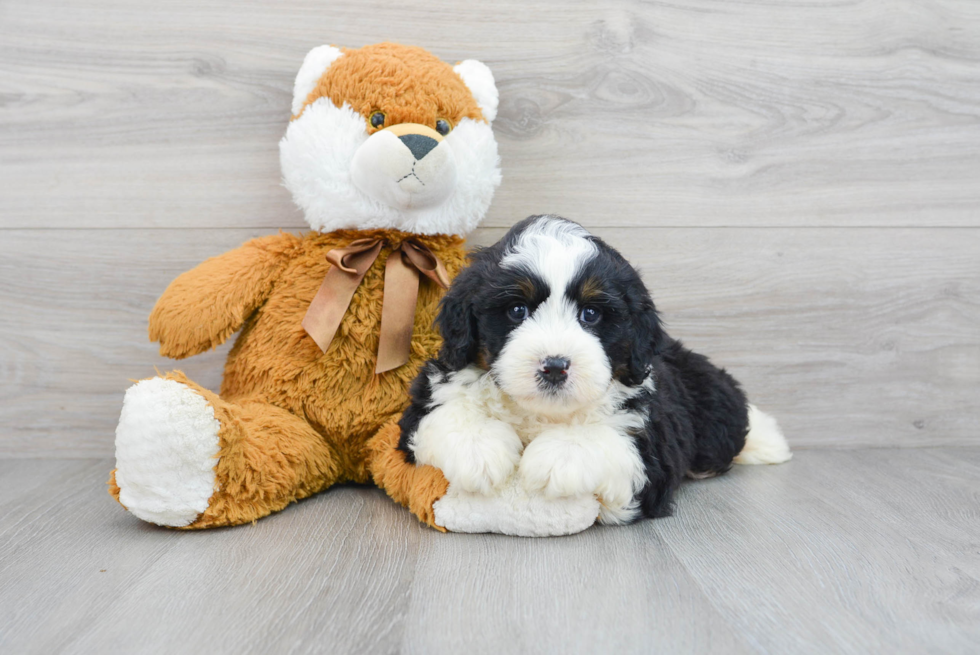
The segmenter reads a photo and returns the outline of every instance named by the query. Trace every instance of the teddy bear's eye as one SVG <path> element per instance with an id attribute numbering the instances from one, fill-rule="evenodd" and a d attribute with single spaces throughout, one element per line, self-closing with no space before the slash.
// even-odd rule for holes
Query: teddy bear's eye
<path id="1" fill-rule="evenodd" d="M 444 119 L 438 119 L 435 124 L 435 128 L 438 133 L 444 136 L 448 134 L 451 130 L 452 126 L 450 122 Z"/>
<path id="2" fill-rule="evenodd" d="M 383 112 L 378 111 L 373 113 L 370 117 L 370 121 L 371 125 L 375 128 L 380 128 L 384 125 L 386 116 Z"/>

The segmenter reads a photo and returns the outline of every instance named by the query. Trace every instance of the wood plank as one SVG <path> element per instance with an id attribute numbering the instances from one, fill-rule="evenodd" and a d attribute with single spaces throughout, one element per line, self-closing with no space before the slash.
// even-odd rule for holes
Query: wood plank
<path id="1" fill-rule="evenodd" d="M 684 484 L 673 517 L 624 527 L 596 528 L 568 538 L 523 539 L 489 535 L 441 534 L 424 527 L 376 488 L 338 487 L 252 525 L 198 532 L 171 531 L 144 524 L 122 510 L 104 491 L 110 460 L 34 461 L 32 471 L 44 490 L 0 507 L 0 652 L 120 652 L 169 653 L 183 651 L 263 653 L 278 652 L 478 653 L 681 652 L 867 653 L 974 652 L 980 641 L 980 560 L 976 558 L 980 448 L 801 451 L 791 463 L 774 467 L 738 467 L 720 478 Z M 22 471 L 23 462 L 0 462 L 1 472 Z"/>
<path id="2" fill-rule="evenodd" d="M 643 269 L 671 333 L 730 369 L 743 382 L 752 400 L 778 417 L 795 447 L 969 445 L 980 440 L 980 403 L 974 391 L 980 379 L 980 233 L 970 229 L 704 229 L 652 228 L 597 230 Z M 0 246 L 0 367 L 8 373 L 0 382 L 0 453 L 7 456 L 110 456 L 121 397 L 129 382 L 176 366 L 160 357 L 146 336 L 146 318 L 156 298 L 175 275 L 258 234 L 260 230 L 160 230 L 7 230 Z M 176 365 L 209 388 L 217 388 L 227 346 Z M 479 231 L 472 242 L 488 244 L 503 234 L 500 229 Z"/>
<path id="3" fill-rule="evenodd" d="M 655 651 L 669 653 L 753 653 L 749 640 L 734 632 L 712 605 L 710 598 L 701 592 L 651 523 L 627 528 L 594 528 L 567 538 L 526 540 L 497 535 L 424 535 L 412 592 L 411 610 L 405 622 L 405 652 L 423 654 L 474 652 L 487 653 L 638 653 Z"/>
<path id="4" fill-rule="evenodd" d="M 448 61 L 474 56 L 490 64 L 502 93 L 497 129 L 505 176 L 486 225 L 505 226 L 526 213 L 548 211 L 570 214 L 593 226 L 798 225 L 978 225 L 980 201 L 980 7 L 969 0 L 881 3 L 859 1 L 762 3 L 698 0 L 682 3 L 626 1 L 612 5 L 564 4 L 560 13 L 544 1 L 510 0 L 480 5 L 431 0 L 422 14 L 413 6 L 384 2 L 333 1 L 328 10 L 314 0 L 293 0 L 268 6 L 257 3 L 148 2 L 39 0 L 5 5 L 0 34 L 0 227 L 302 227 L 302 219 L 279 184 L 277 144 L 288 122 L 291 82 L 306 50 L 325 41 L 357 47 L 386 38 L 426 46 Z"/>
<path id="5" fill-rule="evenodd" d="M 129 586 L 142 575 L 142 569 L 157 559 L 173 545 L 178 534 L 135 524 L 107 494 L 105 483 L 111 464 L 105 460 L 77 460 L 70 475 L 59 472 L 61 462 L 43 461 L 48 471 L 38 477 L 45 482 L 43 492 L 3 507 L 0 516 L 0 600 L 0 650 L 7 652 L 57 652 L 57 648 L 44 646 L 57 643 L 75 624 L 93 620 L 112 599 L 117 589 Z"/>
<path id="6" fill-rule="evenodd" d="M 182 651 L 191 643 L 198 652 L 304 653 L 335 652 L 395 653 L 401 637 L 422 526 L 412 516 L 377 489 L 362 487 L 336 488 L 250 526 L 176 535 L 176 545 L 146 567 L 137 584 L 119 588 L 97 617 L 81 617 L 59 634 L 71 653 L 99 652 L 107 644 L 125 644 L 127 652 L 170 653 Z M 129 530 L 143 528 L 136 519 L 126 516 Z"/>
<path id="7" fill-rule="evenodd" d="M 70 475 L 84 464 L 84 460 L 44 458 L 46 459 L 0 459 L 0 514 L 22 504 L 25 500 L 45 491 L 47 486 L 52 479 L 57 480 Z"/>
<path id="8" fill-rule="evenodd" d="M 798 454 L 791 463 L 775 467 L 735 467 L 729 475 L 683 487 L 676 516 L 655 524 L 675 555 L 683 562 L 721 615 L 742 634 L 751 635 L 753 647 L 762 652 L 839 653 L 894 652 L 974 652 L 980 640 L 980 567 L 976 554 L 976 495 L 980 487 L 976 476 L 980 453 L 976 448 L 955 451 L 958 457 L 932 458 L 932 449 L 880 449 L 863 451 L 811 451 Z M 969 485 L 972 493 L 964 494 L 960 485 Z M 941 470 L 939 480 L 930 472 Z"/>
<path id="9" fill-rule="evenodd" d="M 251 526 L 203 532 L 178 532 L 145 524 L 122 510 L 107 494 L 104 482 L 112 465 L 110 460 L 77 460 L 77 474 L 58 476 L 59 462 L 46 462 L 48 489 L 13 512 L 0 512 L 0 644 L 3 652 L 176 652 L 192 643 L 202 652 L 282 652 L 284 643 L 301 652 L 321 652 L 323 644 L 334 644 L 339 652 L 351 652 L 359 646 L 370 652 L 393 652 L 391 645 L 399 640 L 421 525 L 377 489 L 350 487 L 329 491 Z"/>

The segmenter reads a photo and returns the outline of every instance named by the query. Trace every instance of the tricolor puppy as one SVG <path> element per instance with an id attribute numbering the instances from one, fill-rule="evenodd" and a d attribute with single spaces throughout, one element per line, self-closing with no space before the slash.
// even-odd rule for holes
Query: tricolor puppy
<path id="1" fill-rule="evenodd" d="M 792 456 L 775 421 L 749 404 L 738 384 L 729 374 L 665 334 L 650 296 L 636 271 L 618 252 L 574 222 L 554 216 L 533 216 L 515 225 L 499 243 L 474 253 L 470 266 L 458 276 L 443 301 L 438 321 L 445 342 L 437 359 L 428 362 L 413 385 L 411 406 L 402 417 L 400 446 L 409 460 L 441 468 L 452 489 L 489 496 L 515 481 L 529 494 L 549 498 L 597 497 L 599 520 L 614 524 L 670 514 L 673 492 L 685 475 L 698 479 L 726 471 L 734 463 L 779 463 Z"/>

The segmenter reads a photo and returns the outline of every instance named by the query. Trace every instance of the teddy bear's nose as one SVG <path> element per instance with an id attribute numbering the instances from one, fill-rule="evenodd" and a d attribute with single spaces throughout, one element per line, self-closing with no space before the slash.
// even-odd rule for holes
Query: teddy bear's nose
<path id="1" fill-rule="evenodd" d="M 398 137 L 412 153 L 416 160 L 421 160 L 434 148 L 438 145 L 438 141 L 428 136 L 420 134 L 406 134 Z"/>

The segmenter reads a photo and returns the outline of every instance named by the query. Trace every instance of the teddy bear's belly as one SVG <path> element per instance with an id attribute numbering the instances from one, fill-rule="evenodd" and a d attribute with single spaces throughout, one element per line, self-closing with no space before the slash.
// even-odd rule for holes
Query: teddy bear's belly
<path id="1" fill-rule="evenodd" d="M 258 400 L 271 403 L 305 419 L 332 443 L 349 445 L 351 455 L 387 421 L 404 409 L 408 402 L 407 390 L 422 363 L 437 350 L 440 339 L 432 327 L 415 321 L 412 356 L 406 365 L 380 375 L 374 373 L 380 321 L 382 295 L 380 286 L 366 279 L 355 295 L 330 348 L 324 354 L 302 328 L 301 323 L 316 289 L 309 283 L 279 289 L 254 316 L 239 336 L 226 364 L 221 396 L 229 400 Z M 420 291 L 417 315 L 432 316 L 439 297 Z M 432 305 L 424 312 L 423 303 Z"/>

